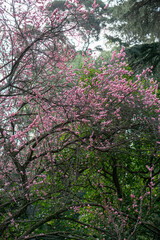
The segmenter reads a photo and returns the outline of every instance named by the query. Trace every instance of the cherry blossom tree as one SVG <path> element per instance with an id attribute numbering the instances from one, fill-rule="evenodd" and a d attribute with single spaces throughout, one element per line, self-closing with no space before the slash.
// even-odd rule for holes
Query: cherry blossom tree
<path id="1" fill-rule="evenodd" d="M 88 11 L 77 1 L 65 1 L 65 12 L 56 8 L 52 14 L 47 8 L 49 3 L 45 1 L 17 1 L 1 1 L 1 18 L 0 22 L 2 31 L 0 38 L 1 44 L 0 121 L 0 194 L 1 198 L 0 203 L 0 236 L 4 239 L 44 239 L 48 236 L 53 238 L 57 236 L 63 239 L 129 239 L 135 235 L 140 226 L 147 229 L 154 235 L 158 235 L 160 231 L 156 224 L 151 222 L 154 205 L 159 197 L 158 193 L 159 155 L 160 128 L 159 124 L 160 100 L 156 97 L 158 85 L 146 76 L 150 69 L 144 70 L 141 75 L 134 76 L 125 61 L 123 49 L 118 55 L 114 52 L 110 64 L 104 63 L 96 69 L 94 60 L 88 55 L 84 56 L 84 63 L 81 69 L 74 70 L 67 63 L 75 57 L 75 52 L 70 43 L 68 38 L 77 36 L 81 21 L 87 21 Z M 93 11 L 97 6 L 95 0 L 92 5 Z M 150 218 L 145 217 L 146 212 Z"/>

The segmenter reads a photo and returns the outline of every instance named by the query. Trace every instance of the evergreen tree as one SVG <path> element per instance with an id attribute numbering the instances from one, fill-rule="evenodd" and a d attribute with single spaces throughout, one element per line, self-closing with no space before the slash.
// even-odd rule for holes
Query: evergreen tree
<path id="1" fill-rule="evenodd" d="M 110 25 L 109 29 L 111 34 L 106 36 L 110 41 L 118 43 L 120 46 L 123 45 L 127 48 L 127 53 L 129 58 L 129 62 L 131 66 L 135 71 L 142 70 L 142 69 L 153 65 L 153 71 L 154 75 L 158 78 L 158 69 L 160 65 L 160 42 L 159 44 L 160 36 L 159 26 L 160 20 L 160 0 L 154 0 L 153 1 L 147 0 L 139 0 L 135 1 L 129 0 L 126 1 L 122 0 L 118 0 L 115 5 L 108 8 L 109 19 L 108 22 Z"/>

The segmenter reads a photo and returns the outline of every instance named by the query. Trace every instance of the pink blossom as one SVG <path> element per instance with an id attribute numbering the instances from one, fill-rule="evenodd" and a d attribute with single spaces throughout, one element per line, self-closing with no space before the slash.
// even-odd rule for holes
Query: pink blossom
<path id="1" fill-rule="evenodd" d="M 105 9 L 107 9 L 109 5 L 108 3 L 104 8 Z"/>
<path id="2" fill-rule="evenodd" d="M 130 198 L 135 198 L 135 195 L 133 194 L 129 195 L 132 197 Z"/>

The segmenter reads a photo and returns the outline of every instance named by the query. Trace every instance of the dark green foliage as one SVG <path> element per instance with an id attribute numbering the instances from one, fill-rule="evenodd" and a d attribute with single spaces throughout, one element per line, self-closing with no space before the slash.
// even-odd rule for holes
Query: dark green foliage
<path id="1" fill-rule="evenodd" d="M 112 25 L 110 26 L 110 30 L 115 30 L 119 31 L 121 35 L 125 40 L 126 42 L 134 44 L 134 43 L 139 42 L 146 42 L 150 43 L 156 40 L 159 40 L 160 36 L 159 26 L 160 18 L 160 1 L 158 0 L 152 0 L 154 1 L 147 0 L 135 1 L 129 0 L 125 1 L 119 0 L 121 1 L 118 1 L 117 5 L 112 7 L 108 10 L 110 15 L 110 21 L 109 21 Z"/>
<path id="2" fill-rule="evenodd" d="M 130 65 L 135 72 L 140 72 L 148 67 L 153 66 L 153 74 L 156 79 L 159 80 L 160 54 L 160 46 L 159 42 L 160 38 L 160 33 L 159 29 L 160 21 L 160 0 L 154 0 L 153 1 L 147 0 L 142 0 L 136 1 L 128 0 L 126 1 L 120 0 L 115 3 L 114 1 L 114 6 L 108 8 L 109 19 L 108 19 L 110 34 L 106 34 L 106 38 L 110 41 L 117 44 L 121 47 L 122 46 L 126 46 L 126 51 Z"/>
<path id="3" fill-rule="evenodd" d="M 127 49 L 126 50 L 129 62 L 131 66 L 135 71 L 139 71 L 143 68 L 149 67 L 153 66 L 153 71 L 152 69 L 154 76 L 158 79 L 160 79 L 159 73 L 160 63 L 160 44 L 159 42 L 155 42 L 155 43 L 146 44 L 134 45 L 134 46 Z"/>

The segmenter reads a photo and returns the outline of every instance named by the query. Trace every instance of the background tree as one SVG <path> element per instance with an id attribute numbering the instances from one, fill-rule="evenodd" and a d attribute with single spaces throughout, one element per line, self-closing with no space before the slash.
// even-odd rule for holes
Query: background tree
<path id="1" fill-rule="evenodd" d="M 159 32 L 158 28 L 160 20 L 160 3 L 158 0 L 150 1 L 149 0 L 133 1 L 128 0 L 126 1 L 114 1 L 114 6 L 108 5 L 107 12 L 110 16 L 107 21 L 110 25 L 110 32 L 106 36 L 111 42 L 117 43 L 121 46 L 126 46 L 126 53 L 128 54 L 129 62 L 132 68 L 136 71 L 141 71 L 145 68 L 153 65 L 153 72 L 155 77 L 159 80 L 159 63 L 160 61 Z"/>
<path id="2" fill-rule="evenodd" d="M 83 5 L 88 12 L 92 11 L 92 14 L 87 15 L 87 21 L 83 21 L 83 17 L 82 19 L 78 21 L 79 29 L 80 32 L 81 30 L 81 35 L 84 42 L 83 45 L 82 44 L 82 40 L 80 44 L 84 47 L 83 48 L 83 51 L 87 51 L 88 48 L 91 42 L 99 40 L 101 31 L 106 25 L 107 18 L 106 17 L 105 13 L 106 11 L 104 2 L 100 0 L 94 1 L 90 0 L 86 1 L 84 0 L 80 0 L 79 3 Z M 51 5 L 48 7 L 49 11 L 53 11 L 58 7 L 63 12 L 66 10 L 64 5 L 65 1 L 66 0 L 55 0 L 57 1 L 53 1 Z M 70 39 L 70 40 L 74 46 L 75 43 L 75 39 Z M 87 32 L 88 33 L 84 35 L 83 30 L 84 28 Z M 95 6 L 99 6 L 97 7 L 95 9 Z M 74 19 L 70 21 L 73 21 L 74 23 Z M 94 10 L 93 12 L 93 8 L 94 6 Z"/>

